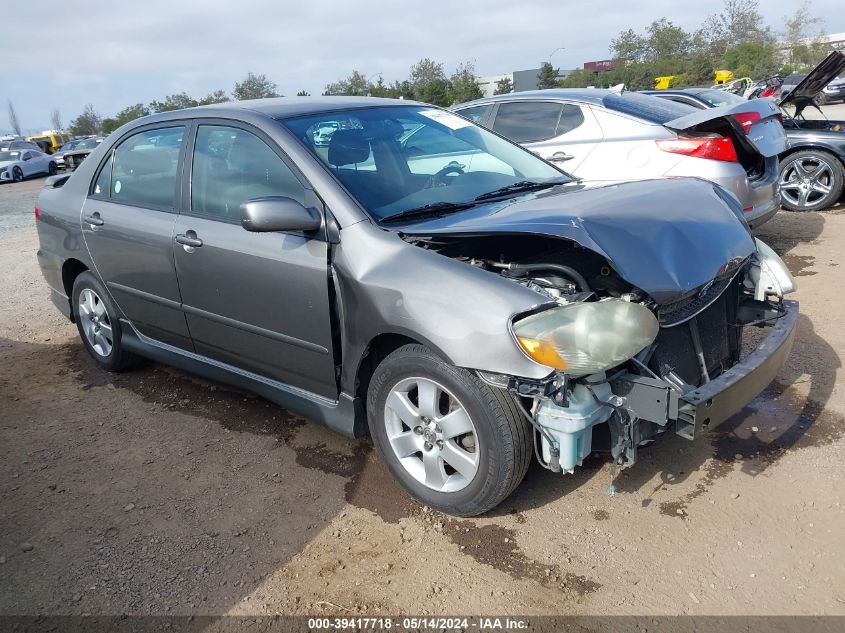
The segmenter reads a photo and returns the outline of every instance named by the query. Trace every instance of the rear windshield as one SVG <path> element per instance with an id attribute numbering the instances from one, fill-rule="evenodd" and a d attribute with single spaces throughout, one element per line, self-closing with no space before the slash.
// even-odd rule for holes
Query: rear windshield
<path id="1" fill-rule="evenodd" d="M 706 89 L 693 93 L 713 107 L 717 107 L 742 103 L 747 100 L 739 95 L 722 90 Z"/>
<path id="2" fill-rule="evenodd" d="M 649 95 L 632 92 L 625 92 L 621 94 L 610 94 L 605 96 L 602 101 L 604 106 L 608 109 L 641 119 L 651 123 L 662 124 L 697 111 L 695 107 Z"/>

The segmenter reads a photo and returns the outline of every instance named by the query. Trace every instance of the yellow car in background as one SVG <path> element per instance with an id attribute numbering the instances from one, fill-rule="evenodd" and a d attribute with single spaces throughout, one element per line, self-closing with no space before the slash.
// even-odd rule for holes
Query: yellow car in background
<path id="1" fill-rule="evenodd" d="M 37 144 L 45 153 L 52 154 L 68 141 L 71 139 L 70 135 L 64 132 L 56 131 L 46 131 L 41 134 L 27 137 L 28 140 Z"/>

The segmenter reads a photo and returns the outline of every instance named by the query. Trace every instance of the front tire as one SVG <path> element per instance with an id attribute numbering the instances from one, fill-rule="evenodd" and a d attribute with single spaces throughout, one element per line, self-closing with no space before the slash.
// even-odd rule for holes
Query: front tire
<path id="1" fill-rule="evenodd" d="M 74 282 L 72 294 L 72 306 L 76 323 L 82 342 L 93 359 L 106 371 L 120 371 L 136 364 L 141 358 L 123 349 L 121 338 L 121 326 L 118 316 L 118 312 L 101 282 L 91 272 L 87 271 L 80 274 Z"/>
<path id="2" fill-rule="evenodd" d="M 48 174 L 49 176 L 53 176 L 57 174 L 58 170 L 57 164 L 56 163 L 51 161 L 49 164 L 48 169 Z"/>
<path id="3" fill-rule="evenodd" d="M 839 199 L 845 186 L 845 175 L 842 163 L 834 155 L 818 150 L 802 150 L 789 155 L 781 160 L 779 182 L 783 207 L 793 211 L 820 211 L 836 203 Z"/>
<path id="4" fill-rule="evenodd" d="M 12 169 L 12 178 L 14 182 L 22 182 L 24 178 L 22 170 L 17 166 Z"/>
<path id="5" fill-rule="evenodd" d="M 481 514 L 493 508 L 509 496 L 523 479 L 531 460 L 533 436 L 530 426 L 517 409 L 514 400 L 506 391 L 490 386 L 472 372 L 449 365 L 424 346 L 414 344 L 401 347 L 385 358 L 376 369 L 369 386 L 367 404 L 369 426 L 375 447 L 391 472 L 408 492 L 422 502 L 447 514 L 467 517 Z"/>

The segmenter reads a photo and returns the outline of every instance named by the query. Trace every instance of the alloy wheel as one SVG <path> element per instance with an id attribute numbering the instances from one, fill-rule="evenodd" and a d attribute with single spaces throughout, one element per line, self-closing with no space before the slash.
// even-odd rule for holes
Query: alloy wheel
<path id="1" fill-rule="evenodd" d="M 781 194 L 788 202 L 797 207 L 805 208 L 815 206 L 831 194 L 834 182 L 833 168 L 826 159 L 819 156 L 801 156 L 788 161 L 781 171 L 780 186 Z"/>
<path id="2" fill-rule="evenodd" d="M 100 297 L 91 288 L 85 288 L 80 293 L 78 303 L 78 312 L 81 326 L 87 341 L 92 349 L 100 356 L 107 357 L 111 354 L 114 342 L 112 326 L 105 305 Z"/>
<path id="3" fill-rule="evenodd" d="M 18 167 L 15 167 L 12 173 L 14 182 L 21 182 L 23 179 L 23 174 L 22 170 Z"/>
<path id="4" fill-rule="evenodd" d="M 428 378 L 413 377 L 402 380 L 391 389 L 385 404 L 384 419 L 389 443 L 402 467 L 416 480 L 429 488 L 439 492 L 453 492 L 463 489 L 471 483 L 478 471 L 480 450 L 478 434 L 469 414 L 461 402 L 441 384 Z"/>

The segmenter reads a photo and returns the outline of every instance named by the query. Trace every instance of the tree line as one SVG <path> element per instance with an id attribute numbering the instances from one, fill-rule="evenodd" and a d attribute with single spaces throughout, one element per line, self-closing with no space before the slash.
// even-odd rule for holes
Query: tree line
<path id="1" fill-rule="evenodd" d="M 811 14 L 807 1 L 800 5 L 791 16 L 785 16 L 779 29 L 766 25 L 761 13 L 758 0 L 725 0 L 722 11 L 709 16 L 697 30 L 687 31 L 665 17 L 654 20 L 643 30 L 625 29 L 610 41 L 609 51 L 615 65 L 613 70 L 599 74 L 583 69 L 572 72 L 564 80 L 556 83 L 561 87 L 611 86 L 622 83 L 628 88 L 634 90 L 653 88 L 655 77 L 674 76 L 672 87 L 713 84 L 715 69 L 731 70 L 736 78 L 747 76 L 760 79 L 811 68 L 827 54 L 827 47 L 822 38 L 823 20 Z M 548 65 L 547 73 L 556 77 L 559 72 Z"/>
<path id="2" fill-rule="evenodd" d="M 689 32 L 665 17 L 654 20 L 641 31 L 626 28 L 610 41 L 609 51 L 614 64 L 613 70 L 598 74 L 585 69 L 577 69 L 560 81 L 560 70 L 545 61 L 538 72 L 537 89 L 564 87 L 609 86 L 622 83 L 631 90 L 652 88 L 657 76 L 674 76 L 673 86 L 706 85 L 712 83 L 715 69 L 730 69 L 736 77 L 750 76 L 756 79 L 807 69 L 820 61 L 828 51 L 821 38 L 823 21 L 812 14 L 807 1 L 782 21 L 779 29 L 766 25 L 759 8 L 759 0 L 725 0 L 721 11 L 708 17 L 698 29 Z M 448 76 L 442 63 L 425 57 L 412 65 L 407 78 L 387 84 L 380 73 L 367 74 L 355 69 L 346 77 L 326 85 L 323 95 L 371 96 L 409 99 L 441 106 L 448 106 L 483 97 L 473 61 L 460 62 Z M 68 131 L 75 135 L 108 134 L 129 121 L 154 113 L 229 101 L 280 96 L 277 85 L 264 75 L 251 72 L 228 93 L 218 89 L 199 99 L 182 92 L 166 96 L 164 100 L 127 106 L 113 116 L 104 119 L 91 103 L 69 124 Z M 514 87 L 510 77 L 498 81 L 494 94 L 511 93 Z M 13 103 L 8 103 L 10 125 L 19 133 L 20 127 Z M 62 129 L 60 112 L 56 109 L 51 120 L 55 129 Z M 308 96 L 307 91 L 299 91 L 296 96 Z"/>
<path id="3" fill-rule="evenodd" d="M 212 92 L 202 98 L 195 98 L 184 92 L 168 95 L 161 101 L 153 100 L 147 104 L 139 103 L 125 107 L 114 116 L 103 118 L 92 104 L 86 105 L 82 113 L 72 120 L 67 131 L 76 136 L 103 134 L 108 134 L 128 122 L 150 114 L 236 100 L 246 100 L 282 96 L 277 92 L 278 86 L 264 75 L 250 72 L 242 81 L 236 83 L 230 95 L 221 89 Z M 54 117 L 53 125 L 57 125 Z"/>
<path id="4" fill-rule="evenodd" d="M 403 98 L 445 106 L 478 98 L 484 95 L 476 78 L 474 65 L 470 62 L 461 63 L 450 76 L 445 75 L 444 64 L 425 58 L 413 65 L 407 79 L 386 84 L 380 74 L 374 82 L 356 69 L 347 77 L 327 85 L 323 95 L 365 96 Z M 243 81 L 236 83 L 230 95 L 223 90 L 216 90 L 201 98 L 195 98 L 183 92 L 166 96 L 163 101 L 153 100 L 147 104 L 139 103 L 125 107 L 114 116 L 103 118 L 92 104 L 88 104 L 78 116 L 72 120 L 67 130 L 74 135 L 108 134 L 126 123 L 149 114 L 230 101 L 283 96 L 278 91 L 278 86 L 264 75 L 257 75 L 250 72 Z M 305 90 L 297 92 L 297 96 L 311 96 Z"/>

